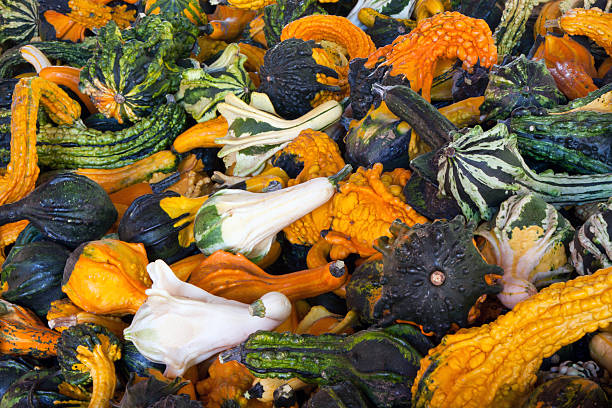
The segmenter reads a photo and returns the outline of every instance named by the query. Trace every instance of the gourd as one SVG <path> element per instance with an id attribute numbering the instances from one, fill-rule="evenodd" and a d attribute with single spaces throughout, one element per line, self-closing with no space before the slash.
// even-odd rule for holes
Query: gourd
<path id="1" fill-rule="evenodd" d="M 610 233 L 612 233 L 612 210 L 610 204 L 599 204 L 596 213 L 590 216 L 580 228 L 576 232 L 573 240 L 569 244 L 572 263 L 579 275 L 591 274 L 600 269 L 612 266 L 610 242 Z"/>
<path id="2" fill-rule="evenodd" d="M 92 55 L 94 43 L 90 41 L 76 44 L 59 41 L 36 41 L 27 43 L 36 47 L 45 55 L 52 60 L 60 60 L 63 64 L 77 67 L 83 66 Z M 30 66 L 22 58 L 20 50 L 21 46 L 17 46 L 3 52 L 0 56 L 0 78 L 10 78 L 21 73 L 24 66 Z"/>
<path id="3" fill-rule="evenodd" d="M 95 324 L 104 327 L 117 336 L 122 336 L 123 331 L 128 325 L 122 321 L 119 317 L 113 316 L 108 316 L 86 312 L 72 303 L 70 299 L 64 298 L 52 302 L 46 317 L 49 328 L 58 332 L 65 330 L 70 327 L 80 324 L 87 323 Z"/>
<path id="4" fill-rule="evenodd" d="M 612 21 L 612 13 L 604 12 L 598 8 L 585 9 L 577 8 L 569 11 L 558 19 L 559 27 L 565 32 L 571 35 L 585 35 L 593 40 L 606 51 L 607 55 L 612 55 L 612 36 L 608 29 Z"/>
<path id="5" fill-rule="evenodd" d="M 349 336 L 344 335 L 326 334 L 317 336 L 286 333 L 260 332 L 250 335 L 246 341 L 234 348 L 221 353 L 219 358 L 221 362 L 236 361 L 244 365 L 257 377 L 268 377 L 286 379 L 297 377 L 303 381 L 320 385 L 334 385 L 348 380 L 379 407 L 409 407 L 411 381 L 415 374 L 422 353 L 430 347 L 429 341 L 415 328 L 409 325 L 401 324 L 382 329 L 378 328 L 363 330 Z"/>
<path id="6" fill-rule="evenodd" d="M 100 185 L 108 194 L 112 194 L 134 185 L 147 182 L 157 175 L 171 173 L 177 169 L 179 162 L 179 157 L 168 150 L 163 150 L 126 165 L 113 169 L 103 169 L 81 168 L 74 170 L 75 173 L 86 177 Z"/>
<path id="7" fill-rule="evenodd" d="M 398 37 L 389 45 L 380 48 L 370 55 L 364 67 L 371 69 L 376 66 L 391 66 L 390 75 L 403 75 L 410 81 L 411 87 L 414 91 L 422 90 L 422 97 L 429 102 L 431 98 L 431 86 L 433 81 L 435 68 L 438 60 L 458 58 L 463 61 L 463 68 L 470 68 L 478 62 L 482 66 L 488 68 L 497 62 L 497 51 L 489 28 L 485 21 L 465 16 L 457 12 L 446 12 L 435 15 L 429 19 L 421 20 L 410 33 Z M 442 41 L 439 35 L 444 35 Z"/>
<path id="8" fill-rule="evenodd" d="M 236 255 L 222 251 L 217 251 L 211 255 L 196 268 L 192 272 L 187 282 L 210 293 L 224 298 L 246 303 L 252 303 L 266 293 L 273 291 L 282 293 L 292 302 L 302 299 L 314 297 L 337 289 L 347 282 L 348 275 L 343 261 L 337 261 L 325 264 L 324 266 L 280 275 L 270 275 L 240 254 Z"/>
<path id="9" fill-rule="evenodd" d="M 437 408 L 453 406 L 491 408 L 507 408 L 519 406 L 520 402 L 530 391 L 537 378 L 536 374 L 544 358 L 551 356 L 564 346 L 575 342 L 586 334 L 607 326 L 612 320 L 612 312 L 609 306 L 609 300 L 612 295 L 612 268 L 607 268 L 587 276 L 582 276 L 567 282 L 556 283 L 542 290 L 536 295 L 517 304 L 515 308 L 491 323 L 478 327 L 460 330 L 455 334 L 446 336 L 438 346 L 430 350 L 428 355 L 421 360 L 421 367 L 412 387 L 412 403 L 415 408 Z M 478 377 L 482 381 L 472 381 Z"/>
<path id="10" fill-rule="evenodd" d="M 39 368 L 35 369 L 30 369 L 10 385 L 0 400 L 0 408 L 12 408 L 34 406 L 38 408 L 54 408 L 61 404 L 66 407 L 80 407 L 79 401 L 75 401 L 68 397 L 60 393 L 60 385 L 63 381 L 62 376 L 58 374 L 56 369 L 52 368 Z"/>
<path id="11" fill-rule="evenodd" d="M 500 56 L 505 56 L 510 55 L 523 36 L 527 21 L 533 10 L 540 2 L 539 0 L 514 0 L 509 2 L 505 2 L 501 19 L 493 34 L 498 50 Z"/>
<path id="12" fill-rule="evenodd" d="M 79 324 L 63 331 L 57 345 L 58 351 L 58 361 L 64 377 L 69 384 L 77 386 L 85 386 L 92 383 L 93 387 L 88 407 L 92 408 L 108 406 L 113 396 L 116 384 L 116 378 L 114 362 L 121 357 L 121 341 L 104 327 L 92 324 Z"/>
<path id="13" fill-rule="evenodd" d="M 417 26 L 415 20 L 393 18 L 377 12 L 371 8 L 364 8 L 360 10 L 358 15 L 359 21 L 367 27 L 366 32 L 370 37 L 377 48 L 390 44 L 398 37 L 407 33 Z"/>
<path id="14" fill-rule="evenodd" d="M 291 304 L 285 296 L 277 292 L 270 292 L 250 305 L 218 297 L 194 286 L 180 281 L 163 261 L 158 260 L 146 267 L 154 285 L 146 293 L 149 297 L 135 315 L 131 325 L 123 331 L 125 339 L 132 341 L 139 351 L 149 360 L 166 364 L 165 376 L 172 378 L 180 375 L 188 368 L 231 346 L 238 344 L 254 331 L 261 330 L 271 330 L 283 322 L 291 313 Z"/>
<path id="15" fill-rule="evenodd" d="M 66 264 L 62 281 L 62 291 L 67 294 L 71 301 L 76 305 L 87 312 L 103 314 L 134 314 L 146 300 L 145 290 L 152 284 L 146 273 L 147 258 L 144 246 L 138 243 L 128 243 L 113 239 L 103 239 L 84 243 L 71 254 Z"/>
<path id="16" fill-rule="evenodd" d="M 573 174 L 612 173 L 612 144 L 607 136 L 612 129 L 612 107 L 605 109 L 597 101 L 612 98 L 612 86 L 607 86 L 582 99 L 593 102 L 580 107 L 573 107 L 583 103 L 576 98 L 577 104 L 556 107 L 551 111 L 529 115 L 516 115 L 506 120 L 510 132 L 516 134 L 520 152 L 525 157 L 553 164 Z"/>
<path id="17" fill-rule="evenodd" d="M 220 249 L 235 253 L 239 252 L 253 261 L 261 260 L 269 251 L 277 233 L 288 225 L 327 202 L 333 195 L 338 182 L 345 177 L 352 168 L 348 165 L 335 175 L 330 177 L 319 177 L 292 187 L 266 193 L 253 193 L 246 191 L 223 189 L 210 196 L 197 212 L 194 227 L 194 234 L 197 246 L 206 256 Z M 268 215 L 273 215 L 273 219 L 269 220 Z"/>
<path id="18" fill-rule="evenodd" d="M 440 337 L 450 330 L 452 322 L 466 327 L 469 310 L 482 294 L 497 294 L 501 288 L 496 284 L 489 284 L 494 276 L 503 273 L 501 268 L 486 263 L 472 242 L 473 225 L 466 224 L 463 217 L 459 216 L 451 221 L 437 221 L 427 224 L 419 224 L 409 227 L 399 222 L 394 222 L 389 229 L 394 236 L 380 238 L 375 246 L 383 255 L 382 261 L 364 264 L 356 270 L 348 284 L 346 297 L 349 308 L 357 310 L 363 320 L 369 323 L 388 325 L 398 320 L 414 322 L 422 326 L 424 331 L 434 333 Z"/>
<path id="19" fill-rule="evenodd" d="M 562 406 L 577 406 L 590 407 L 607 406 L 609 402 L 605 392 L 597 383 L 588 379 L 577 376 L 561 376 L 556 378 L 549 380 L 538 386 L 529 396 L 522 408 L 550 408 Z"/>
<path id="20" fill-rule="evenodd" d="M 345 407 L 360 408 L 366 408 L 370 407 L 370 404 L 360 391 L 351 382 L 345 381 L 332 386 L 322 386 L 315 392 L 314 392 L 306 403 L 305 408 L 341 408 Z"/>
<path id="21" fill-rule="evenodd" d="M 271 48 L 281 41 L 281 33 L 284 27 L 289 23 L 302 17 L 314 14 L 327 14 L 327 12 L 320 6 L 316 0 L 280 0 L 275 3 L 269 5 L 264 8 L 263 17 L 264 24 L 263 29 L 267 47 Z"/>
<path id="22" fill-rule="evenodd" d="M 594 58 L 587 49 L 577 42 L 571 39 L 566 34 L 562 37 L 557 37 L 553 35 L 546 35 L 543 43 L 539 46 L 532 59 L 543 59 L 548 69 L 553 77 L 558 88 L 567 98 L 571 100 L 587 96 L 589 93 L 598 89 L 593 82 L 592 78 L 597 76 L 597 72 L 594 65 Z"/>
<path id="23" fill-rule="evenodd" d="M 260 84 L 257 91 L 267 94 L 279 115 L 285 118 L 292 119 L 305 114 L 320 102 L 328 100 L 335 94 L 341 92 L 338 83 L 339 74 L 335 71 L 328 57 L 322 47 L 314 42 L 295 38 L 291 38 L 280 42 L 269 49 L 264 56 L 264 63 L 260 71 Z"/>
<path id="24" fill-rule="evenodd" d="M 493 220 L 487 224 L 483 224 L 475 231 L 475 235 L 483 237 L 486 241 L 481 251 L 487 262 L 500 266 L 505 271 L 501 280 L 503 288 L 498 297 L 505 306 L 511 309 L 519 302 L 536 293 L 538 287 L 546 286 L 556 281 L 565 280 L 573 269 L 568 262 L 567 247 L 574 235 L 574 230 L 568 220 L 555 210 L 553 206 L 532 194 L 512 196 L 502 203 L 498 212 Z"/>
<path id="25" fill-rule="evenodd" d="M 165 103 L 165 94 L 176 92 L 178 88 L 179 70 L 175 63 L 176 58 L 188 52 L 195 41 L 197 28 L 189 22 L 185 23 L 180 18 L 170 21 L 152 15 L 143 18 L 135 28 L 121 31 L 113 21 L 102 27 L 96 37 L 97 47 L 92 57 L 83 68 L 80 75 L 80 91 L 90 97 L 97 109 L 107 117 L 114 117 L 120 124 L 125 120 L 136 121 L 149 115 L 155 106 Z M 116 73 L 114 66 L 121 67 Z"/>
<path id="26" fill-rule="evenodd" d="M 215 117 L 217 113 L 217 105 L 223 101 L 228 93 L 247 101 L 250 95 L 250 90 L 254 88 L 244 66 L 247 59 L 240 51 L 239 45 L 235 43 L 228 46 L 214 63 L 203 69 L 187 69 L 182 71 L 179 89 L 175 95 L 176 99 L 197 122 L 203 122 Z"/>
<path id="27" fill-rule="evenodd" d="M 206 24 L 207 18 L 198 1 L 192 0 L 146 0 L 144 11 L 147 14 L 165 14 L 169 15 L 178 14 L 182 14 L 189 19 L 190 22 L 197 26 L 201 26 Z"/>
<path id="28" fill-rule="evenodd" d="M 106 233 L 116 220 L 117 213 L 106 192 L 96 183 L 83 176 L 69 173 L 65 173 L 56 176 L 39 186 L 23 199 L 0 207 L 0 224 L 4 225 L 10 222 L 26 219 L 47 237 L 68 247 L 73 248 L 83 242 L 99 238 Z"/>
<path id="29" fill-rule="evenodd" d="M 455 133 L 454 140 L 439 152 L 437 177 L 440 194 L 453 197 L 468 219 L 490 219 L 495 208 L 511 195 L 531 192 L 545 201 L 557 207 L 607 199 L 612 191 L 612 180 L 610 174 L 584 175 L 571 176 L 549 172 L 538 174 L 531 170 L 525 163 L 517 148 L 516 135 L 508 133 L 507 126 L 501 123 L 485 132 L 477 125 L 465 134 Z M 466 172 L 473 173 L 475 170 L 484 175 L 478 179 L 464 178 Z"/>
<path id="30" fill-rule="evenodd" d="M 46 328 L 40 320 L 30 311 L 22 307 L 0 299 L 0 354 L 12 356 L 29 356 L 35 358 L 48 358 L 56 355 L 56 344 L 59 338 L 59 334 Z"/>
<path id="31" fill-rule="evenodd" d="M 64 267 L 70 253 L 67 249 L 60 245 L 52 242 L 41 241 L 29 243 L 22 247 L 13 247 L 2 267 L 2 277 L 1 282 L 8 285 L 8 290 L 2 293 L 2 298 L 8 301 L 30 309 L 40 318 L 44 318 L 48 312 L 51 302 L 62 297 L 61 283 Z"/>
<path id="32" fill-rule="evenodd" d="M 181 391 L 188 383 L 182 379 L 178 378 L 171 381 L 162 376 L 161 372 L 152 369 L 146 376 L 147 378 L 143 380 L 138 379 L 137 377 L 132 375 L 128 383 L 124 394 L 119 405 L 120 408 L 136 407 L 136 408 L 157 406 L 157 402 L 168 396 L 170 396 Z M 192 408 L 191 405 L 184 406 L 178 405 L 175 407 L 186 408 Z M 163 404 L 158 408 L 167 408 Z"/>
<path id="33" fill-rule="evenodd" d="M 197 124 L 193 126 L 177 136 L 172 145 L 172 149 L 178 153 L 185 153 L 193 149 L 200 148 L 215 148 L 219 146 L 215 143 L 216 139 L 221 139 L 227 135 L 228 127 L 227 120 L 221 115 L 217 117 Z"/>
<path id="34" fill-rule="evenodd" d="M 322 130 L 327 128 L 339 120 L 342 113 L 342 106 L 337 101 L 328 101 L 311 110 L 306 114 L 294 120 L 285 120 L 264 110 L 248 105 L 232 94 L 228 94 L 224 103 L 218 104 L 218 109 L 228 122 L 228 132 L 226 136 L 214 141 L 222 147 L 217 156 L 222 157 L 227 168 L 235 164 L 232 170 L 232 176 L 245 176 L 260 173 L 265 166 L 265 162 L 299 135 L 301 131 L 307 129 Z"/>
<path id="35" fill-rule="evenodd" d="M 139 376 L 149 376 L 150 370 L 155 369 L 161 372 L 164 370 L 164 365 L 152 362 L 147 359 L 139 352 L 132 342 L 127 341 L 123 343 L 122 354 L 119 363 L 126 373 L 134 373 Z"/>
<path id="36" fill-rule="evenodd" d="M 284 148 L 273 156 L 271 161 L 272 165 L 281 168 L 288 175 L 289 179 L 286 184 L 289 186 L 295 185 L 314 178 L 324 176 L 331 176 L 341 170 L 345 165 L 343 158 L 337 143 L 326 134 L 326 133 L 309 129 L 305 129 L 299 133 L 298 137 L 293 140 Z"/>
<path id="37" fill-rule="evenodd" d="M 187 198 L 171 191 L 155 194 L 147 194 L 139 197 L 133 201 L 126 211 L 119 224 L 118 233 L 121 240 L 128 242 L 142 243 L 147 251 L 148 259 L 161 259 L 169 263 L 174 262 L 197 251 L 195 244 L 193 231 L 195 215 L 203 203 L 207 200 L 208 196 L 193 198 Z"/>
<path id="38" fill-rule="evenodd" d="M 533 28 L 534 32 L 533 33 L 534 41 L 539 34 L 543 37 L 547 35 L 550 28 L 548 28 L 546 22 L 556 19 L 561 16 L 562 13 L 560 9 L 560 5 L 563 0 L 556 0 L 554 1 L 550 1 L 544 4 L 541 9 L 539 13 L 538 17 Z"/>
<path id="39" fill-rule="evenodd" d="M 250 408 L 255 405 L 245 398 L 243 394 L 250 388 L 255 378 L 245 367 L 234 361 L 221 364 L 219 359 L 215 359 L 212 363 L 208 370 L 209 377 L 197 383 L 196 388 L 198 394 L 203 396 L 204 402 L 208 408 L 221 408 L 225 406 L 238 405 L 246 408 Z"/>
<path id="40" fill-rule="evenodd" d="M 257 14 L 256 10 L 241 9 L 227 5 L 217 5 L 214 12 L 208 15 L 209 24 L 213 31 L 207 36 L 214 40 L 232 41 L 237 39 L 252 19 L 254 19 Z"/>
<path id="41" fill-rule="evenodd" d="M 20 1 L 12 0 L 1 0 L 0 5 L 0 46 L 4 49 L 27 42 L 38 35 L 39 28 L 38 15 L 38 2 L 33 0 Z"/>
<path id="42" fill-rule="evenodd" d="M 40 163 L 50 168 L 63 169 L 90 168 L 113 169 L 133 164 L 169 147 L 174 139 L 183 129 L 186 117 L 185 112 L 181 106 L 173 103 L 155 106 L 149 116 L 139 121 L 130 127 L 117 131 L 101 131 L 89 128 L 85 128 L 80 124 L 56 127 L 49 125 L 42 126 L 38 132 L 37 149 Z"/>
<path id="43" fill-rule="evenodd" d="M 481 113 L 486 116 L 486 120 L 505 119 L 516 109 L 532 107 L 539 108 L 552 108 L 564 102 L 566 98 L 558 89 L 552 76 L 543 61 L 532 61 L 521 55 L 508 63 L 493 69 L 489 75 L 489 83 L 485 91 L 485 99 L 480 109 Z"/>
<path id="44" fill-rule="evenodd" d="M 1 403 L 2 397 L 10 386 L 14 383 L 23 375 L 33 369 L 32 365 L 22 359 L 5 356 L 0 358 L 0 405 Z"/>

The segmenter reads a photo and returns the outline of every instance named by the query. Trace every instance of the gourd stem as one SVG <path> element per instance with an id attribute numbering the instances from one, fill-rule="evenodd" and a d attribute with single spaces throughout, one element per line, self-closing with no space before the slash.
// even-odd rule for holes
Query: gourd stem
<path id="1" fill-rule="evenodd" d="M 328 177 L 328 179 L 332 185 L 333 185 L 337 187 L 339 182 L 343 180 L 352 170 L 352 166 L 349 164 L 347 164 L 335 174 L 331 176 Z"/>
<path id="2" fill-rule="evenodd" d="M 20 200 L 14 203 L 6 204 L 0 206 L 0 226 L 13 222 L 19 221 L 23 219 L 22 210 L 23 206 L 21 205 Z"/>

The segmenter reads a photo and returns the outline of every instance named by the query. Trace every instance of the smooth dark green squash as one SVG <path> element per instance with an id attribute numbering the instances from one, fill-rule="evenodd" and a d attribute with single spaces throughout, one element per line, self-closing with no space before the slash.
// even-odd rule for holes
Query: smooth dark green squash
<path id="1" fill-rule="evenodd" d="M 155 369 L 163 372 L 165 368 L 165 364 L 154 363 L 147 359 L 138 351 L 133 343 L 129 341 L 124 341 L 121 358 L 118 362 L 119 368 L 120 366 L 127 378 L 132 372 L 139 376 L 144 377 L 150 375 L 148 369 Z"/>
<path id="2" fill-rule="evenodd" d="M 610 407 L 611 401 L 609 401 L 603 389 L 595 382 L 588 379 L 577 376 L 559 376 L 540 385 L 530 394 L 529 398 L 522 408 L 605 408 Z"/>
<path id="3" fill-rule="evenodd" d="M 119 224 L 118 231 L 119 237 L 122 241 L 142 243 L 146 249 L 148 259 L 152 260 L 161 259 L 168 263 L 172 263 L 198 251 L 193 238 L 187 247 L 183 247 L 180 242 L 179 236 L 183 230 L 189 226 L 189 222 L 179 222 L 189 214 L 185 213 L 173 218 L 163 210 L 160 203 L 163 199 L 173 197 L 181 197 L 177 193 L 170 191 L 161 193 L 144 195 L 134 200 L 124 214 Z"/>
<path id="4" fill-rule="evenodd" d="M 29 243 L 47 240 L 49 239 L 43 234 L 35 227 L 30 223 L 21 231 L 16 240 L 13 246 L 24 246 Z"/>
<path id="5" fill-rule="evenodd" d="M 97 239 L 103 236 L 113 224 L 117 217 L 117 212 L 107 193 L 96 183 L 86 177 L 70 173 L 65 173 L 57 176 L 39 186 L 24 198 L 14 203 L 4 205 L 0 207 L 0 225 L 25 219 L 29 221 L 47 237 L 70 248 L 74 248 L 84 242 Z"/>
<path id="6" fill-rule="evenodd" d="M 431 332 L 440 337 L 448 332 L 453 323 L 465 328 L 470 309 L 481 295 L 499 293 L 501 285 L 488 285 L 486 275 L 503 275 L 503 270 L 497 266 L 487 264 L 473 243 L 473 224 L 467 223 L 461 215 L 451 221 L 441 220 L 409 227 L 397 220 L 389 227 L 393 238 L 381 237 L 374 247 L 383 253 L 382 272 L 380 263 L 366 263 L 355 271 L 346 287 L 346 298 L 349 309 L 356 309 L 362 319 L 368 323 L 387 325 L 399 320 L 413 322 L 422 326 L 426 332 Z"/>
<path id="7" fill-rule="evenodd" d="M 39 317 L 44 319 L 50 307 L 51 302 L 66 297 L 61 290 L 61 282 L 65 264 L 70 254 L 68 250 L 59 244 L 47 241 L 28 243 L 22 247 L 14 246 L 2 267 L 1 284 L 8 284 L 8 290 L 2 294 L 2 298 L 16 304 L 30 309 Z"/>
<path id="8" fill-rule="evenodd" d="M 11 385 L 15 382 L 22 376 L 28 372 L 33 368 L 31 364 L 20 358 L 9 357 L 3 355 L 0 359 L 0 401 L 3 396 Z"/>
<path id="9" fill-rule="evenodd" d="M 260 331 L 253 334 L 242 344 L 221 354 L 221 362 L 235 360 L 245 365 L 255 376 L 287 379 L 293 377 L 297 377 L 306 382 L 322 385 L 332 385 L 347 381 L 352 383 L 379 407 L 410 407 L 412 382 L 419 368 L 419 362 L 422 356 L 431 346 L 430 341 L 411 325 L 401 324 L 385 328 L 363 330 L 349 336 L 343 335 L 326 334 L 317 336 Z"/>
<path id="10" fill-rule="evenodd" d="M 350 382 L 346 381 L 332 386 L 322 386 L 315 393 L 314 392 L 306 403 L 305 408 L 368 408 L 372 406 L 357 388 Z"/>
<path id="11" fill-rule="evenodd" d="M 61 401 L 71 401 L 70 398 L 59 393 L 58 385 L 64 380 L 56 369 L 47 369 L 33 370 L 29 371 L 23 375 L 9 387 L 0 401 L 0 408 L 30 408 L 34 407 L 39 408 L 76 407 L 83 406 L 77 402 L 71 403 L 63 403 L 61 406 L 56 404 Z"/>

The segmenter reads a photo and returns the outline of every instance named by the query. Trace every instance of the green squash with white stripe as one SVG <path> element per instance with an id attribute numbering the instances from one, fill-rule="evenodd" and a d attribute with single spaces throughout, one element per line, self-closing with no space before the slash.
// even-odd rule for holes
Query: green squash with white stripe
<path id="1" fill-rule="evenodd" d="M 524 161 L 518 150 L 516 135 L 510 134 L 506 125 L 500 123 L 485 133 L 480 126 L 476 126 L 464 134 L 457 132 L 453 133 L 453 140 L 436 153 L 438 169 L 437 178 L 440 195 L 453 197 L 466 217 L 471 220 L 483 219 L 490 220 L 496 208 L 511 195 L 532 193 L 558 208 L 564 206 L 604 200 L 612 196 L 612 173 L 592 175 L 583 175 L 569 176 L 565 174 L 548 172 L 538 174 L 530 169 Z"/>
<path id="2" fill-rule="evenodd" d="M 35 0 L 0 0 L 0 47 L 10 47 L 23 44 L 38 36 L 40 23 L 38 2 Z"/>
<path id="3" fill-rule="evenodd" d="M 217 60 L 207 68 L 201 69 L 187 69 L 182 72 L 182 77 L 176 99 L 196 121 L 203 122 L 215 117 L 217 113 L 217 105 L 224 101 L 226 95 L 230 93 L 248 102 L 250 91 L 255 88 L 244 66 L 247 57 L 240 54 L 239 45 L 234 43 L 228 46 Z"/>

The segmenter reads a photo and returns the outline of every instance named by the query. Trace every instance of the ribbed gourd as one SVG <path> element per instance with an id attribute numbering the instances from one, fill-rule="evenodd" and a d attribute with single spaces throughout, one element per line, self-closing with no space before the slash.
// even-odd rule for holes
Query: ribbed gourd
<path id="1" fill-rule="evenodd" d="M 573 240 L 569 244 L 572 263 L 579 275 L 591 274 L 600 269 L 612 266 L 612 203 L 602 204 L 598 204 L 598 211 L 587 219 L 585 223 L 576 231 Z"/>

